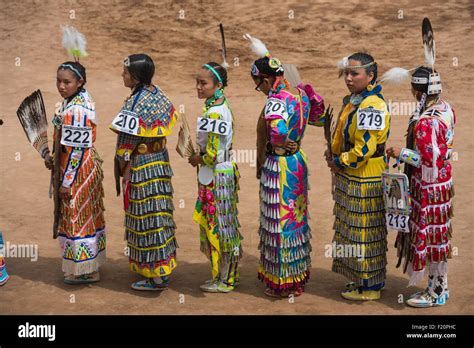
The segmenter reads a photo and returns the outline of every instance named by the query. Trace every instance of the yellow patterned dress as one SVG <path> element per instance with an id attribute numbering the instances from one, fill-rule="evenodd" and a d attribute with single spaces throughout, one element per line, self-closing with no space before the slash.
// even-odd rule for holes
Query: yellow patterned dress
<path id="1" fill-rule="evenodd" d="M 333 240 L 333 263 L 332 270 L 343 275 L 365 290 L 380 290 L 383 286 L 386 276 L 387 231 L 386 227 L 381 175 L 385 168 L 384 148 L 389 134 L 390 124 L 390 115 L 386 104 L 381 93 L 381 85 L 356 96 L 352 96 L 351 101 L 347 100 L 339 116 L 333 138 L 332 149 L 335 164 L 342 170 L 335 174 L 333 197 L 335 201 L 334 211 L 335 219 L 334 226 L 335 234 Z"/>
<path id="2" fill-rule="evenodd" d="M 220 104 L 212 105 L 209 109 L 205 108 L 203 117 L 227 122 L 231 130 L 229 134 L 223 135 L 211 132 L 198 131 L 197 140 L 205 167 L 210 168 L 212 172 L 212 180 L 208 183 L 199 183 L 198 190 L 198 196 L 193 216 L 194 221 L 200 226 L 200 241 L 201 251 L 207 256 L 211 263 L 213 281 L 219 281 L 233 287 L 239 280 L 238 265 L 242 255 L 241 239 L 243 239 L 239 231 L 237 204 L 238 200 L 238 183 L 239 175 L 236 163 L 232 161 L 230 153 L 233 141 L 233 116 L 227 100 L 226 99 Z"/>

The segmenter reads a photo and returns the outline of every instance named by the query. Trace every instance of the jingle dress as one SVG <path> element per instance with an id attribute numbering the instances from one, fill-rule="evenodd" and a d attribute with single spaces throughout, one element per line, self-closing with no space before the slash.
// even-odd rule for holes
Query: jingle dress
<path id="1" fill-rule="evenodd" d="M 71 200 L 60 200 L 60 215 L 58 235 L 63 260 L 62 265 L 62 272 L 78 276 L 96 272 L 106 259 L 106 238 L 103 197 L 104 193 L 102 184 L 103 178 L 102 161 L 93 144 L 96 138 L 96 124 L 95 105 L 89 94 L 84 88 L 74 96 L 64 100 L 53 118 L 55 142 L 61 140 L 59 159 L 59 168 L 61 175 L 61 187 L 71 188 Z M 77 146 L 81 140 L 87 143 L 89 136 L 93 141 L 84 147 L 72 146 L 69 140 L 77 140 L 76 132 L 81 128 L 89 130 L 89 135 L 82 134 Z"/>
<path id="2" fill-rule="evenodd" d="M 333 213 L 335 215 L 333 244 L 337 249 L 350 251 L 350 255 L 335 253 L 332 268 L 333 272 L 341 274 L 365 290 L 381 290 L 386 277 L 387 230 L 386 226 L 381 174 L 385 169 L 384 151 L 390 128 L 390 116 L 387 106 L 381 93 L 381 86 L 377 85 L 371 90 L 366 90 L 357 96 L 343 98 L 345 102 L 337 122 L 332 143 L 332 151 L 335 163 L 341 170 L 334 175 L 334 187 L 333 196 L 335 203 Z M 367 130 L 365 125 L 360 125 L 358 114 L 365 111 L 380 115 L 380 130 Z"/>
<path id="3" fill-rule="evenodd" d="M 260 241 L 259 245 L 260 255 L 258 278 L 266 283 L 267 287 L 278 292 L 286 290 L 293 291 L 298 289 L 302 290 L 309 277 L 311 262 L 310 227 L 308 223 L 308 180 L 307 157 L 303 150 L 299 149 L 292 154 L 274 152 L 274 148 L 283 148 L 286 138 L 300 144 L 303 137 L 308 123 L 315 124 L 324 111 L 324 104 L 322 98 L 316 94 L 310 85 L 299 85 L 297 89 L 299 93 L 295 95 L 283 89 L 278 92 L 269 95 L 264 111 L 268 137 L 267 144 L 267 155 L 261 171 L 260 182 L 260 224 L 259 231 Z"/>
<path id="4" fill-rule="evenodd" d="M 170 135 L 178 117 L 178 114 L 171 102 L 158 86 L 152 86 L 153 92 L 146 88 L 139 88 L 126 100 L 120 112 L 133 112 L 138 118 L 138 124 L 135 135 L 116 127 L 115 120 L 109 128 L 118 133 L 116 148 L 116 159 L 127 162 L 128 169 L 124 171 L 123 184 L 124 190 L 123 194 L 125 215 L 125 238 L 129 250 L 129 264 L 130 270 L 147 278 L 163 277 L 171 274 L 176 265 L 176 250 L 178 246 L 175 237 L 175 230 L 176 226 L 173 217 L 173 189 L 171 179 L 173 174 L 166 145 L 166 136 Z"/>
<path id="5" fill-rule="evenodd" d="M 239 281 L 238 264 L 242 256 L 241 240 L 243 239 L 239 231 L 240 224 L 238 218 L 237 201 L 238 203 L 239 175 L 237 165 L 233 160 L 231 154 L 234 132 L 234 118 L 228 102 L 225 98 L 221 104 L 214 104 L 209 108 L 204 108 L 202 117 L 212 119 L 226 121 L 230 128 L 229 134 L 225 135 L 209 132 L 197 131 L 197 141 L 203 162 L 212 171 L 210 183 L 198 183 L 198 196 L 193 216 L 193 220 L 200 226 L 200 249 L 207 256 L 211 263 L 213 280 L 222 282 L 233 287 Z"/>
<path id="6" fill-rule="evenodd" d="M 2 232 L 0 232 L 0 286 L 5 284 L 8 280 L 9 276 L 6 269 L 4 257 L 5 249 Z"/>
<path id="7" fill-rule="evenodd" d="M 412 119 L 408 134 L 407 147 L 417 152 L 420 158 L 420 166 L 409 166 L 410 185 L 412 208 L 410 216 L 410 238 L 405 242 L 401 240 L 403 235 L 399 233 L 397 240 L 399 251 L 404 248 L 405 252 L 404 257 L 408 258 L 409 263 L 408 270 L 410 277 L 409 285 L 416 285 L 423 277 L 428 266 L 429 269 L 430 281 L 434 281 L 430 288 L 439 296 L 447 287 L 447 279 L 441 279 L 447 275 L 447 259 L 451 257 L 450 241 L 452 234 L 451 218 L 453 217 L 453 211 L 452 200 L 454 196 L 454 189 L 451 173 L 452 169 L 450 160 L 452 152 L 455 120 L 455 111 L 446 101 L 440 100 L 427 108 L 418 119 Z M 405 243 L 409 243 L 407 248 Z"/>

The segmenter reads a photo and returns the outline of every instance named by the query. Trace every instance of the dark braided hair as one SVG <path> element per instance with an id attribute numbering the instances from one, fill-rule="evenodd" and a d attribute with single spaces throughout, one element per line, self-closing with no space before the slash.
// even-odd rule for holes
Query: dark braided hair
<path id="1" fill-rule="evenodd" d="M 433 73 L 433 69 L 428 67 L 422 66 L 420 67 L 419 67 L 413 72 L 412 77 L 426 78 L 428 80 L 431 73 L 432 74 Z M 416 91 L 423 93 L 428 93 L 428 82 L 424 84 L 415 83 L 411 83 L 413 89 Z M 434 72 L 437 73 L 436 69 Z"/>
<path id="2" fill-rule="evenodd" d="M 144 54 L 132 54 L 125 59 L 124 63 L 133 78 L 139 82 L 135 89 L 136 90 L 147 85 L 150 85 L 155 72 L 155 66 L 153 61 L 148 55 Z"/>
<path id="3" fill-rule="evenodd" d="M 223 87 L 227 87 L 228 83 L 227 70 L 221 65 L 215 62 L 208 62 L 207 65 L 211 66 L 219 75 L 222 81 Z M 215 74 L 211 71 L 211 76 L 212 74 L 214 84 L 218 84 L 220 82 Z M 206 67 L 203 68 L 206 69 Z"/>
<path id="4" fill-rule="evenodd" d="M 283 76 L 284 72 L 282 69 L 278 70 L 278 68 L 274 68 L 270 66 L 270 60 L 267 56 L 255 60 L 254 64 L 257 68 L 261 74 L 267 75 L 272 77 Z M 251 76 L 254 78 L 260 78 L 263 76 L 258 76 L 254 75 L 251 71 Z"/>
<path id="5" fill-rule="evenodd" d="M 373 62 L 374 62 L 374 58 L 369 54 L 361 52 L 357 52 L 348 57 L 349 60 L 353 60 L 360 61 L 362 66 Z M 376 61 L 375 63 L 365 68 L 364 68 L 367 74 L 372 73 L 374 74 L 374 76 L 371 82 L 371 83 L 375 83 L 377 79 L 378 73 L 378 67 Z"/>
<path id="6" fill-rule="evenodd" d="M 83 79 L 84 81 L 83 85 L 80 87 L 83 87 L 86 83 L 87 82 L 86 69 L 81 63 L 74 61 L 67 61 L 59 65 L 57 70 L 67 70 L 71 71 L 76 78 L 78 80 Z M 69 67 L 67 66 L 71 66 L 75 69 L 74 70 Z M 76 73 L 79 72 L 80 76 Z"/>

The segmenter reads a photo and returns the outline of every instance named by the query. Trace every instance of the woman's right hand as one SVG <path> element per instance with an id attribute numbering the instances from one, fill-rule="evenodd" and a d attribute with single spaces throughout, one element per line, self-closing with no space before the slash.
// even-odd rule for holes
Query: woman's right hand
<path id="1" fill-rule="evenodd" d="M 54 160 L 52 156 L 51 157 L 49 153 L 47 154 L 46 155 L 44 161 L 45 167 L 50 170 L 52 170 L 54 167 Z"/>
<path id="2" fill-rule="evenodd" d="M 397 159 L 400 157 L 401 149 L 400 147 L 390 147 L 386 149 L 386 153 L 389 158 L 391 157 Z"/>
<path id="3" fill-rule="evenodd" d="M 298 148 L 298 143 L 287 139 L 285 142 L 284 146 L 285 150 L 292 153 L 295 152 Z"/>

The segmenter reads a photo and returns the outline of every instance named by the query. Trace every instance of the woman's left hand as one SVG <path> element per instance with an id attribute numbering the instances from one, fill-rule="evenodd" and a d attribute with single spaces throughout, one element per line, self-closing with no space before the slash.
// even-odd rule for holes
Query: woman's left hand
<path id="1" fill-rule="evenodd" d="M 71 197 L 71 189 L 66 187 L 61 186 L 59 190 L 59 197 L 63 200 L 69 201 Z"/>
<path id="2" fill-rule="evenodd" d="M 397 159 L 399 158 L 401 150 L 401 148 L 397 147 L 390 147 L 386 149 L 386 153 L 388 157 L 391 157 Z"/>
<path id="3" fill-rule="evenodd" d="M 190 157 L 189 156 L 188 162 L 194 167 L 198 166 L 197 165 L 202 163 L 200 155 L 194 155 Z"/>
<path id="4" fill-rule="evenodd" d="M 328 168 L 329 167 L 331 171 L 331 172 L 335 173 L 340 171 L 341 170 L 335 163 L 333 159 L 329 159 L 331 160 L 326 160 Z"/>

